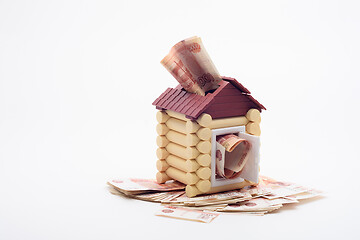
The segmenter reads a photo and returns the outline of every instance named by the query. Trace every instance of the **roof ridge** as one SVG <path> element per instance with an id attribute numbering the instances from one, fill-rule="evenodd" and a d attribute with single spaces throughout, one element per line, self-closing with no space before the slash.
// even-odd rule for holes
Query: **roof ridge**
<path id="1" fill-rule="evenodd" d="M 238 88 L 241 92 L 249 94 L 251 94 L 251 92 L 244 86 L 234 78 L 229 77 L 221 76 L 223 80 L 230 82 L 234 87 Z"/>

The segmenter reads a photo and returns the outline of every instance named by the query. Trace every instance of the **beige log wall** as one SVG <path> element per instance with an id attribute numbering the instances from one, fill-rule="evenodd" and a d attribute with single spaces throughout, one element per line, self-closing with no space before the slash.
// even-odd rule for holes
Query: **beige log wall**
<path id="1" fill-rule="evenodd" d="M 210 155 L 211 151 L 211 130 L 200 125 L 195 121 L 188 119 L 182 114 L 167 110 L 157 112 L 157 117 L 158 124 L 156 128 L 158 134 L 157 141 L 158 148 L 157 153 L 158 160 L 156 164 L 158 171 L 156 178 L 159 183 L 163 183 L 170 179 L 174 179 L 192 187 L 191 193 L 187 190 L 188 197 L 208 192 L 211 187 L 210 179 L 211 175 L 211 171 L 210 167 L 211 159 Z"/>
<path id="2" fill-rule="evenodd" d="M 218 119 L 214 119 L 208 114 L 203 114 L 195 121 L 186 118 L 184 114 L 177 113 L 169 110 L 159 111 L 156 116 L 158 123 L 156 128 L 158 136 L 156 141 L 158 146 L 157 153 L 158 160 L 156 165 L 159 172 L 157 173 L 156 178 L 159 183 L 163 183 L 171 179 L 179 181 L 187 185 L 186 190 L 187 196 L 192 197 L 200 194 L 224 191 L 243 187 L 251 184 L 247 182 L 243 182 L 239 184 L 235 184 L 212 188 L 210 180 L 211 178 L 211 137 L 212 133 L 211 129 L 239 126 L 246 126 L 246 132 L 253 135 L 259 136 L 261 132 L 259 124 L 261 120 L 260 113 L 257 109 L 250 109 L 245 116 Z"/>

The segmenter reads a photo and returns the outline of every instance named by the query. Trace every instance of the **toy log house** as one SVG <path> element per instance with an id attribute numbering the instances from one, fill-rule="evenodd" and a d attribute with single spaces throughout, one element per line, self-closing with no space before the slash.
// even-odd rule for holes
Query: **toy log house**
<path id="1" fill-rule="evenodd" d="M 197 195 L 232 190 L 258 183 L 259 163 L 259 146 L 254 147 L 252 155 L 252 162 L 248 163 L 247 171 L 255 178 L 241 176 L 234 179 L 219 179 L 216 175 L 215 165 L 216 145 L 216 136 L 222 134 L 237 134 L 243 133 L 258 142 L 261 131 L 259 125 L 261 120 L 260 112 L 267 109 L 251 96 L 251 92 L 234 78 L 223 77 L 217 89 L 202 96 L 187 92 L 179 85 L 175 88 L 169 88 L 158 97 L 153 103 L 159 111 L 156 116 L 158 123 L 156 129 L 158 134 L 157 141 L 158 148 L 156 153 L 158 158 L 156 166 L 159 172 L 155 175 L 159 184 L 173 179 L 186 184 L 186 193 L 189 198 Z"/>

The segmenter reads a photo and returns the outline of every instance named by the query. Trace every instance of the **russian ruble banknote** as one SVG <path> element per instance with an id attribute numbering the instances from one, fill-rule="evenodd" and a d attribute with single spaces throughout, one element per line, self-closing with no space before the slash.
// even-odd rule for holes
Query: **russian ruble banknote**
<path id="1" fill-rule="evenodd" d="M 158 216 L 168 217 L 186 220 L 195 221 L 206 223 L 208 223 L 215 219 L 215 218 L 219 216 L 219 213 L 203 211 L 204 210 L 199 210 L 180 207 L 170 206 L 165 205 L 160 208 L 161 209 L 154 214 Z"/>
<path id="2" fill-rule="evenodd" d="M 185 189 L 185 185 L 179 182 L 175 181 L 169 181 L 163 184 L 159 184 L 153 179 L 143 179 L 131 178 L 129 179 L 117 179 L 108 181 L 108 184 L 119 191 L 127 195 L 136 194 L 138 194 L 150 192 L 165 192 L 170 191 L 181 190 Z"/>
<path id="3" fill-rule="evenodd" d="M 183 184 L 172 181 L 165 184 L 157 184 L 155 180 L 139 179 L 126 179 L 109 181 L 109 190 L 112 194 L 119 195 L 145 201 L 156 202 L 162 204 L 161 209 L 172 209 L 173 212 L 157 212 L 157 215 L 190 220 L 204 222 L 208 222 L 217 217 L 219 213 L 245 213 L 253 215 L 263 215 L 279 209 L 287 204 L 294 204 L 298 203 L 302 200 L 321 196 L 322 192 L 315 189 L 304 187 L 297 184 L 277 180 L 264 176 L 260 176 L 259 184 L 255 186 L 248 186 L 241 189 L 218 193 L 203 195 L 190 198 L 186 196 Z M 217 213 L 206 219 L 209 213 Z"/>
<path id="4" fill-rule="evenodd" d="M 316 190 L 302 186 L 298 184 L 288 182 L 280 181 L 264 176 L 262 176 L 260 185 L 262 185 L 270 189 L 271 189 L 271 194 L 269 194 L 263 197 L 270 199 L 274 199 L 284 197 L 301 194 L 301 193 L 312 192 L 316 191 Z"/>
<path id="5" fill-rule="evenodd" d="M 249 157 L 249 153 L 251 146 L 250 142 L 244 139 L 243 139 L 236 135 L 232 134 L 228 134 L 224 135 L 220 135 L 216 137 L 216 142 L 217 147 L 216 156 L 216 171 L 219 176 L 223 178 L 230 179 L 236 178 L 244 167 Z"/>
<path id="6" fill-rule="evenodd" d="M 282 207 L 282 204 L 278 203 L 272 203 L 270 200 L 261 197 L 234 204 L 230 204 L 224 208 L 219 210 L 219 211 L 232 212 L 232 211 L 237 212 L 259 212 L 257 211 L 265 212 L 269 212 L 278 209 Z"/>
<path id="7" fill-rule="evenodd" d="M 167 69 L 186 91 L 204 96 L 206 92 L 217 88 L 219 83 L 222 79 L 206 50 L 200 38 L 196 36 L 178 42 L 178 43 L 173 46 L 168 54 L 161 60 L 161 64 Z"/>

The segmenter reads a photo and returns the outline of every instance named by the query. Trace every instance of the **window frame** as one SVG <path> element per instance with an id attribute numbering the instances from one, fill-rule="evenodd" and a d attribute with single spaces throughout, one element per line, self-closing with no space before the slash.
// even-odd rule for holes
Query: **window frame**
<path id="1" fill-rule="evenodd" d="M 233 179 L 216 179 L 216 149 L 217 151 L 216 142 L 216 137 L 219 135 L 229 134 L 231 133 L 239 135 L 239 133 L 246 133 L 245 128 L 245 126 L 234 126 L 236 127 L 231 127 L 212 129 L 212 133 L 211 144 L 212 145 L 211 154 L 211 187 L 218 187 L 227 185 L 231 184 L 240 183 L 244 181 L 244 179 L 240 177 Z"/>

